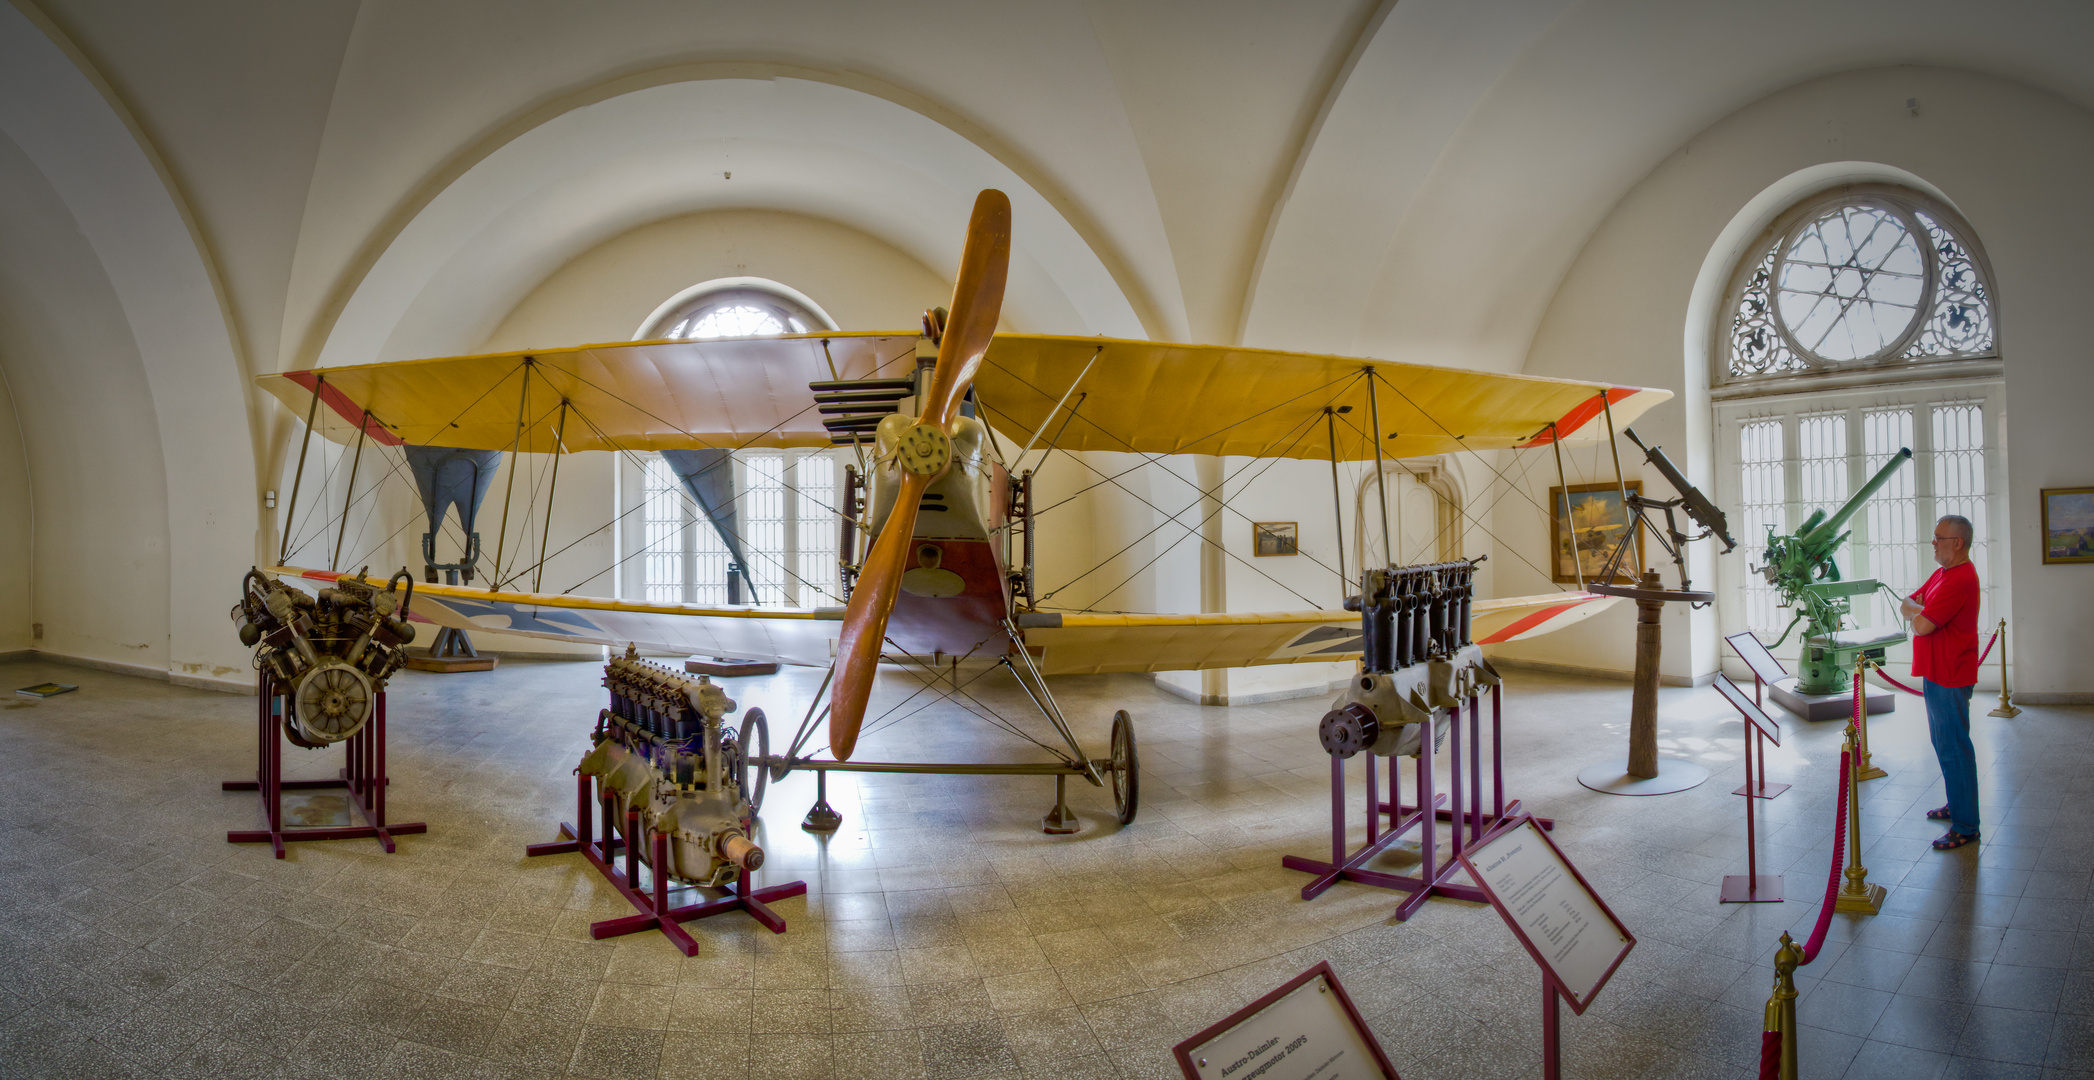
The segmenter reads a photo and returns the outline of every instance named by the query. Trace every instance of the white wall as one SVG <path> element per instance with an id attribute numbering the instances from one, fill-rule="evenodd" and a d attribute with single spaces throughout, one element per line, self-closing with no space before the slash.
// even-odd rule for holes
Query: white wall
<path id="1" fill-rule="evenodd" d="M 2094 171 L 2094 113 L 2047 93 L 1994 77 L 1952 70 L 1902 66 L 1859 71 L 1813 80 L 1750 104 L 1688 140 L 1624 196 L 1582 249 L 1549 305 L 1529 354 L 1526 372 L 1548 376 L 1602 370 L 1624 382 L 1669 388 L 1682 395 L 1636 426 L 1649 442 L 1662 443 L 1699 486 L 1710 482 L 1709 402 L 1697 366 L 1704 362 L 1709 326 L 1693 309 L 1700 283 L 1727 274 L 1741 250 L 1713 250 L 1721 237 L 1756 235 L 1757 227 L 1734 229 L 1734 218 L 1768 188 L 1811 169 L 1826 183 L 1873 168 L 1886 179 L 1909 173 L 1936 189 L 1970 221 L 1993 266 L 2008 400 L 2000 425 L 2007 446 L 2016 686 L 2038 694 L 2094 691 L 2084 658 L 2094 649 L 2094 576 L 2080 567 L 2040 565 L 2037 489 L 2090 482 L 2081 415 L 2094 393 L 2084 312 L 2094 276 L 2086 251 L 2094 226 L 2084 178 Z M 1591 623 L 1591 632 L 1551 636 L 1505 649 L 1506 655 L 1599 668 L 1631 668 L 1633 611 L 1622 605 Z M 1666 618 L 1666 674 L 1688 676 L 1714 671 L 1717 647 L 1713 619 L 1672 607 Z M 1498 514 L 1498 532 L 1529 550 L 1546 550 L 1546 520 L 1507 508 Z M 1704 550 L 1698 581 L 1713 581 Z M 1518 574 L 1509 561 L 1498 573 Z"/>

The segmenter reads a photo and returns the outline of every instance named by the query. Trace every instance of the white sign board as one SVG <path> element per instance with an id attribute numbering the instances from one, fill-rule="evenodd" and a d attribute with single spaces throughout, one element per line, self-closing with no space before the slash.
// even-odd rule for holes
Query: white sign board
<path id="1" fill-rule="evenodd" d="M 1267 997 L 1174 1048 L 1185 1075 L 1196 1080 L 1398 1080 L 1326 965 L 1319 965 Z"/>
<path id="2" fill-rule="evenodd" d="M 1462 854 L 1461 861 L 1518 937 L 1581 1013 L 1635 942 L 1536 823 L 1530 818 Z"/>

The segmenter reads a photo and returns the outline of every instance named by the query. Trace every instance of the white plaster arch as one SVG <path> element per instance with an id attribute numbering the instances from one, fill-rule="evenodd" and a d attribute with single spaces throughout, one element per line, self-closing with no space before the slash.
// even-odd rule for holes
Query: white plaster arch
<path id="1" fill-rule="evenodd" d="M 1031 329 L 1142 337 L 1141 322 L 1103 262 L 1047 199 L 984 149 L 920 113 L 862 92 L 825 83 L 782 77 L 693 80 L 648 87 L 568 111 L 517 136 L 468 169 L 407 223 L 355 288 L 320 352 L 321 367 L 441 354 L 471 349 L 534 284 L 579 252 L 647 221 L 712 209 L 776 209 L 834 220 L 889 242 L 931 267 L 955 265 L 976 191 L 1000 187 L 1014 202 L 1014 239 L 1006 322 Z M 906 325 L 914 313 L 896 313 L 896 326 Z"/>
<path id="2" fill-rule="evenodd" d="M 1682 5 L 1656 0 L 1528 0 L 1492 5 L 1487 19 L 1472 4 L 1406 0 L 1393 8 L 1336 89 L 1277 212 L 1246 305 L 1243 342 L 1511 371 L 1522 370 L 1544 311 L 1575 257 L 1620 198 L 1699 130 L 1780 90 L 1841 72 L 1919 63 L 1996 74 L 2087 104 L 2094 86 L 2078 45 L 2094 25 L 2094 10 L 2081 5 L 2007 4 L 1979 19 L 1950 0 L 1829 5 L 1786 0 L 1744 6 Z"/>
<path id="3" fill-rule="evenodd" d="M 159 462 L 167 495 L 164 516 L 138 507 L 137 531 L 165 536 L 166 566 L 151 568 L 149 578 L 165 581 L 165 622 L 126 630 L 159 638 L 137 653 L 83 658 L 162 669 L 178 680 L 222 684 L 247 680 L 250 658 L 226 628 L 224 614 L 231 589 L 255 558 L 255 550 L 225 543 L 227 536 L 255 536 L 259 527 L 252 433 L 240 357 L 206 259 L 180 206 L 144 146 L 96 83 L 46 31 L 13 5 L 0 5 L 0 129 L 27 155 L 62 199 L 114 291 L 137 348 L 156 423 L 149 429 L 113 429 L 90 412 L 65 419 L 110 441 L 111 459 Z M 60 536 L 85 524 L 51 520 L 39 530 Z M 60 624 L 68 612 L 39 610 L 39 620 Z M 125 597 L 89 594 L 97 601 L 118 606 Z M 69 362 L 96 362 L 92 356 L 64 358 Z M 112 370 L 108 377 L 140 378 Z"/>

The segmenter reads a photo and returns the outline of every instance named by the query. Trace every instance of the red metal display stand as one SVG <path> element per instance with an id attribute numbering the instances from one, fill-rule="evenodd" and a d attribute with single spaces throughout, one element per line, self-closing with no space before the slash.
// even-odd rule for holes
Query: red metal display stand
<path id="1" fill-rule="evenodd" d="M 1748 702 L 1739 688 L 1720 672 L 1715 677 L 1715 687 L 1740 713 L 1746 729 L 1744 736 L 1745 783 L 1732 792 L 1745 797 L 1748 866 L 1746 875 L 1725 875 L 1719 894 L 1720 903 L 1752 903 L 1781 902 L 1784 898 L 1784 884 L 1782 875 L 1758 875 L 1756 859 L 1756 825 L 1755 802 L 1787 790 L 1788 785 L 1777 785 L 1773 792 L 1767 793 L 1764 769 L 1767 742 L 1779 745 L 1779 725 L 1759 707 L 1757 700 Z M 1754 770 L 1756 758 L 1759 770 L 1757 782 Z"/>
<path id="2" fill-rule="evenodd" d="M 1417 804 L 1403 804 L 1398 757 L 1386 758 L 1390 799 L 1380 800 L 1378 774 L 1370 755 L 1366 775 L 1366 843 L 1349 853 L 1346 849 L 1345 758 L 1332 754 L 1332 857 L 1327 861 L 1284 855 L 1283 866 L 1318 876 L 1300 891 L 1305 900 L 1312 899 L 1342 879 L 1410 893 L 1398 906 L 1396 919 L 1405 921 L 1426 899 L 1435 894 L 1479 902 L 1485 899 L 1480 889 L 1449 880 L 1458 872 L 1461 852 L 1483 841 L 1504 823 L 1525 815 L 1519 800 L 1504 800 L 1502 745 L 1502 687 L 1492 688 L 1492 809 L 1482 807 L 1480 695 L 1469 697 L 1466 738 L 1459 705 L 1450 710 L 1451 798 L 1434 792 L 1434 735 L 1425 732 L 1416 771 L 1421 791 Z M 1420 872 L 1414 876 L 1367 869 L 1367 864 L 1416 826 L 1423 852 Z M 1440 861 L 1436 824 L 1442 820 L 1454 823 L 1448 859 Z M 1542 828 L 1554 828 L 1552 819 L 1533 818 Z M 1381 827 L 1383 814 L 1390 818 L 1386 832 Z"/>
<path id="3" fill-rule="evenodd" d="M 271 843 L 275 858 L 284 859 L 287 841 L 375 838 L 387 853 L 395 853 L 394 835 L 427 832 L 426 822 L 386 824 L 385 799 L 388 782 L 385 757 L 386 693 L 379 690 L 373 703 L 373 715 L 363 728 L 344 742 L 348 763 L 335 780 L 283 780 L 281 723 L 290 698 L 264 670 L 258 688 L 258 762 L 256 779 L 224 781 L 221 790 L 261 792 L 267 827 L 259 830 L 229 830 L 228 843 Z M 364 819 L 365 825 L 322 827 L 285 827 L 281 794 L 286 790 L 312 790 L 344 788 L 356 813 Z"/>
<path id="4" fill-rule="evenodd" d="M 627 811 L 625 836 L 646 836 L 651 856 L 644 862 L 638 857 L 637 846 L 624 842 L 614 824 L 615 810 L 610 794 L 593 792 L 593 777 L 578 775 L 576 822 L 560 824 L 561 840 L 526 846 L 527 857 L 579 852 L 640 913 L 592 923 L 591 936 L 597 940 L 657 929 L 687 957 L 698 955 L 698 942 L 679 924 L 742 909 L 775 934 L 786 932 L 786 921 L 768 907 L 768 903 L 806 893 L 804 880 L 751 890 L 745 871 L 727 896 L 682 906 L 671 906 L 669 876 L 654 869 L 666 864 L 667 836 L 643 830 L 637 810 Z M 602 821 L 601 836 L 594 836 L 594 818 Z M 646 883 L 642 882 L 641 868 L 646 867 Z M 622 852 L 624 868 L 617 866 Z"/>

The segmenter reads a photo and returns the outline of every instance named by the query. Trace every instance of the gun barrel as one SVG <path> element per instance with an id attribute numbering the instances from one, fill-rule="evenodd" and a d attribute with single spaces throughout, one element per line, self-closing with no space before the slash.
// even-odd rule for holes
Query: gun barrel
<path id="1" fill-rule="evenodd" d="M 1625 428 L 1624 433 L 1634 444 L 1645 452 L 1646 462 L 1655 467 L 1680 496 L 1690 517 L 1722 539 L 1726 552 L 1735 548 L 1737 542 L 1728 535 L 1725 515 L 1685 478 L 1661 448 L 1646 446 L 1631 429 Z"/>
<path id="2" fill-rule="evenodd" d="M 1800 539 L 1806 546 L 1815 547 L 1839 531 L 1853 515 L 1859 511 L 1866 501 L 1885 485 L 1902 465 L 1913 456 L 1909 448 L 1901 448 L 1867 483 L 1836 511 Z"/>

